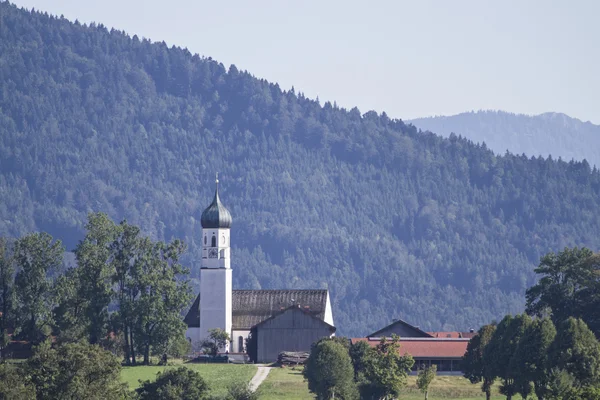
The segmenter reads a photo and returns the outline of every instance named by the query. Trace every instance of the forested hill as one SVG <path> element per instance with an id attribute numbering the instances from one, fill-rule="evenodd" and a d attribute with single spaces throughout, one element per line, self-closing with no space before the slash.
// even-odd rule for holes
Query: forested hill
<path id="1" fill-rule="evenodd" d="M 232 230 L 234 282 L 236 288 L 330 288 L 340 335 L 365 335 L 399 317 L 427 329 L 467 329 L 523 308 L 524 290 L 534 282 L 533 268 L 543 253 L 570 245 L 586 245 L 597 250 L 600 243 L 600 174 L 586 163 L 568 163 L 512 155 L 494 156 L 490 150 L 459 137 L 445 139 L 376 113 L 344 109 L 305 98 L 301 93 L 287 92 L 232 66 L 228 69 L 213 60 L 96 25 L 85 26 L 39 13 L 29 13 L 4 2 L 0 4 L 0 235 L 17 236 L 33 230 L 44 230 L 73 247 L 81 237 L 87 212 L 104 211 L 117 220 L 125 217 L 158 239 L 182 238 L 189 246 L 187 261 L 198 273 L 200 213 L 212 200 L 215 171 L 220 171 L 221 198 L 234 217 Z"/>
<path id="2" fill-rule="evenodd" d="M 565 161 L 586 159 L 592 166 L 600 166 L 600 126 L 579 120 L 560 113 L 546 113 L 534 116 L 496 111 L 479 111 L 458 114 L 453 116 L 444 116 L 416 119 L 408 121 L 420 129 L 432 131 L 447 137 L 452 133 L 459 134 L 475 142 L 486 143 L 488 147 L 498 154 L 504 154 L 507 150 L 513 153 L 531 156 L 551 156 L 556 159 L 561 158 Z"/>

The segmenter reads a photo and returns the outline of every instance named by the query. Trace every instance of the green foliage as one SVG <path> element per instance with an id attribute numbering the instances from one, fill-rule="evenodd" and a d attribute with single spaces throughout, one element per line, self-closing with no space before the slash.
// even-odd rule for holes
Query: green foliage
<path id="1" fill-rule="evenodd" d="M 54 304 L 54 296 L 52 290 L 52 276 L 60 272 L 63 262 L 64 248 L 59 240 L 53 242 L 52 237 L 46 233 L 33 233 L 18 239 L 14 245 L 14 260 L 17 270 L 15 281 L 15 291 L 17 299 L 17 328 L 22 339 L 38 343 L 49 335 L 53 322 L 51 310 Z"/>
<path id="2" fill-rule="evenodd" d="M 490 354 L 488 347 L 493 337 L 496 330 L 496 325 L 485 325 L 478 330 L 477 335 L 472 338 L 467 345 L 467 349 L 462 361 L 462 366 L 464 377 L 468 379 L 471 383 L 482 383 L 482 390 L 486 395 L 486 399 L 489 399 L 491 395 L 491 388 L 496 377 L 492 363 L 489 359 Z"/>
<path id="3" fill-rule="evenodd" d="M 547 391 L 550 375 L 550 364 L 548 358 L 548 353 L 556 335 L 556 328 L 549 318 L 535 319 L 527 328 L 518 345 L 514 359 L 513 367 L 517 368 L 520 375 L 521 384 L 532 382 L 535 394 L 539 400 L 545 399 Z"/>
<path id="4" fill-rule="evenodd" d="M 0 64 L 0 169 L 0 236 L 17 237 L 31 231 L 47 231 L 73 249 L 82 238 L 88 211 L 103 211 L 116 222 L 126 218 L 154 240 L 167 241 L 176 236 L 191 246 L 184 264 L 195 265 L 191 276 L 197 277 L 201 246 L 197 243 L 200 211 L 211 201 L 214 171 L 222 174 L 222 198 L 233 214 L 234 288 L 330 288 L 338 332 L 357 337 L 386 325 L 397 314 L 426 330 L 460 330 L 489 321 L 523 308 L 522 292 L 535 281 L 533 267 L 548 250 L 577 245 L 600 248 L 600 174 L 585 162 L 568 162 L 508 154 L 497 156 L 482 145 L 455 136 L 447 140 L 374 112 L 344 109 L 330 103 L 320 104 L 294 91 L 282 91 L 279 86 L 180 48 L 133 37 L 98 24 L 87 26 L 1 2 L 0 53 L 5 56 Z"/>
<path id="5" fill-rule="evenodd" d="M 582 318 L 596 334 L 600 334 L 600 281 L 598 277 L 600 270 L 600 255 L 594 255 L 592 251 L 586 248 L 565 248 L 561 253 L 549 253 L 541 259 L 540 265 L 534 271 L 541 276 L 537 284 L 528 289 L 526 293 L 527 303 L 527 312 L 533 315 L 541 316 L 550 315 L 555 325 L 559 325 L 569 317 Z"/>
<path id="6" fill-rule="evenodd" d="M 531 318 L 525 314 L 514 316 L 509 315 L 505 316 L 496 328 L 485 350 L 484 358 L 490 366 L 493 376 L 501 378 L 502 382 L 500 388 L 500 392 L 510 398 L 521 390 L 526 397 L 529 393 L 529 381 L 523 381 L 519 368 L 519 363 L 517 349 L 519 343 L 527 328 L 531 323 Z"/>
<path id="7" fill-rule="evenodd" d="M 574 318 L 570 318 L 558 326 L 556 337 L 550 349 L 551 366 L 571 374 L 577 387 L 596 385 L 600 384 L 600 345 L 593 333 L 587 326 L 583 320 Z"/>
<path id="8" fill-rule="evenodd" d="M 10 364 L 0 363 L 0 399 L 7 400 L 21 400 L 26 399 L 31 400 L 35 400 L 36 396 L 35 389 L 31 383 L 29 377 L 23 373 L 23 369 L 19 366 Z"/>
<path id="9" fill-rule="evenodd" d="M 321 400 L 338 398 L 347 400 L 357 398 L 358 394 L 353 380 L 354 374 L 350 357 L 347 348 L 338 342 L 333 340 L 321 340 L 312 345 L 311 352 L 304 369 L 303 374 L 308 383 L 309 390 L 316 395 L 317 399 Z"/>
<path id="10" fill-rule="evenodd" d="M 367 342 L 363 341 L 359 341 L 351 345 L 349 352 L 352 361 L 354 372 L 354 380 L 360 384 L 364 382 L 367 365 L 367 358 L 370 356 L 371 348 Z"/>
<path id="11" fill-rule="evenodd" d="M 364 380 L 360 387 L 361 397 L 369 399 L 390 399 L 395 398 L 399 395 L 402 388 L 406 386 L 407 378 L 409 372 L 414 364 L 413 358 L 409 355 L 400 355 L 400 348 L 399 337 L 394 335 L 390 341 L 383 337 L 377 346 L 367 353 L 365 369 Z"/>
<path id="12" fill-rule="evenodd" d="M 4 357 L 4 350 L 9 343 L 8 329 L 14 327 L 14 302 L 15 298 L 14 287 L 14 269 L 9 247 L 6 240 L 0 237 L 0 362 Z"/>
<path id="13" fill-rule="evenodd" d="M 107 399 L 124 399 L 128 397 L 127 387 L 121 381 L 120 374 L 121 366 L 117 357 L 95 345 L 84 344 L 80 343 L 66 344 L 55 349 L 52 348 L 49 341 L 45 341 L 35 348 L 33 356 L 27 360 L 25 367 L 26 374 L 30 377 L 36 392 L 36 399 L 41 400 L 80 399 L 100 400 Z"/>
<path id="14" fill-rule="evenodd" d="M 199 373 L 191 369 L 184 367 L 180 367 L 175 369 L 170 369 L 157 373 L 156 381 L 146 381 L 136 390 L 140 400 L 192 400 L 203 399 L 208 394 L 209 390 L 208 386 Z"/>
<path id="15" fill-rule="evenodd" d="M 213 356 L 217 356 L 218 352 L 223 350 L 230 341 L 229 333 L 219 328 L 208 329 L 209 337 L 204 339 L 201 344 L 204 353 Z"/>
<path id="16" fill-rule="evenodd" d="M 259 398 L 258 393 L 251 390 L 250 385 L 246 383 L 234 383 L 229 385 L 226 400 L 258 400 Z"/>
<path id="17" fill-rule="evenodd" d="M 431 383 L 436 377 L 437 367 L 436 365 L 432 365 L 428 367 L 426 366 L 419 370 L 417 380 L 417 386 L 425 395 L 425 399 L 427 400 L 428 398 L 429 387 Z"/>

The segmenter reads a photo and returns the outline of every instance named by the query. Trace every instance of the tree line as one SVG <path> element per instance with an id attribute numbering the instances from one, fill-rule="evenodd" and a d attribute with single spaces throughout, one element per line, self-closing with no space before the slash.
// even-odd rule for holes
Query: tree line
<path id="1" fill-rule="evenodd" d="M 74 250 L 74 265 L 64 268 L 64 247 L 59 240 L 54 240 L 48 233 L 32 233 L 10 242 L 4 238 L 0 243 L 0 349 L 3 358 L 11 340 L 25 341 L 37 345 L 52 337 L 58 344 L 81 342 L 97 345 L 123 355 L 126 364 L 149 364 L 151 355 L 157 355 L 166 360 L 167 354 L 180 355 L 188 349 L 182 313 L 192 300 L 187 270 L 178 262 L 186 246 L 178 239 L 167 243 L 152 240 L 141 234 L 140 229 L 126 221 L 116 224 L 104 213 L 90 213 L 85 227 L 86 233 Z"/>
<path id="2" fill-rule="evenodd" d="M 543 257 L 536 271 L 541 277 L 538 283 L 527 290 L 527 314 L 507 315 L 500 322 L 483 326 L 469 344 L 463 362 L 464 375 L 473 383 L 482 383 L 482 390 L 490 399 L 493 382 L 500 379 L 500 392 L 510 399 L 518 394 L 524 399 L 534 392 L 538 400 L 576 400 L 580 399 L 593 400 L 600 399 L 600 344 L 596 338 L 600 334 L 598 322 L 600 310 L 597 306 L 600 293 L 600 256 L 585 248 L 567 248 L 558 254 L 550 253 Z"/>
<path id="3" fill-rule="evenodd" d="M 20 237 L 29 232 L 48 232 L 72 251 L 82 237 L 88 211 L 103 211 L 115 221 L 128 220 L 156 242 L 179 238 L 190 247 L 181 262 L 191 267 L 190 284 L 197 289 L 201 251 L 198 217 L 212 199 L 214 172 L 221 173 L 222 200 L 232 213 L 233 286 L 242 289 L 329 288 L 338 333 L 358 338 L 400 317 L 427 330 L 465 330 L 522 310 L 526 302 L 521 294 L 535 282 L 534 268 L 541 256 L 551 250 L 577 245 L 600 248 L 600 173 L 587 163 L 511 154 L 496 155 L 485 146 L 455 135 L 444 139 L 380 112 L 352 109 L 308 98 L 295 88 L 289 90 L 213 59 L 96 24 L 85 24 L 0 2 L 0 158 L 0 236 Z"/>

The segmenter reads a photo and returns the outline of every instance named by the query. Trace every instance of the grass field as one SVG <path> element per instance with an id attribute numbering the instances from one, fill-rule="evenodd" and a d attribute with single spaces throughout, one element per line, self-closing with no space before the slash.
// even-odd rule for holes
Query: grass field
<path id="1" fill-rule="evenodd" d="M 314 395 L 309 393 L 307 383 L 303 380 L 301 367 L 294 371 L 292 368 L 273 368 L 262 385 L 258 388 L 259 399 L 263 400 L 277 400 L 281 399 L 292 400 L 305 400 L 314 399 Z"/>
<path id="2" fill-rule="evenodd" d="M 257 371 L 256 367 L 252 365 L 214 364 L 205 364 L 187 363 L 182 365 L 199 372 L 209 385 L 211 389 L 211 393 L 219 395 L 226 393 L 229 385 L 233 382 L 243 382 L 248 383 Z M 173 366 L 146 366 L 124 367 L 121 374 L 123 381 L 128 383 L 131 390 L 135 389 L 139 387 L 139 380 L 154 380 L 156 376 L 157 372 L 165 370 L 167 368 L 177 368 L 179 365 Z"/>
<path id="3" fill-rule="evenodd" d="M 294 370 L 290 368 L 274 368 L 259 389 L 260 399 L 269 400 L 283 399 L 298 400 L 305 400 L 314 399 L 314 395 L 310 394 L 302 376 L 301 369 Z M 472 384 L 462 377 L 456 376 L 437 376 L 431 385 L 429 396 L 429 400 L 477 400 L 484 399 L 485 395 L 480 390 L 480 386 Z M 424 399 L 424 395 L 419 391 L 416 385 L 416 376 L 410 376 L 408 379 L 408 386 L 404 389 L 400 399 L 413 400 L 420 400 Z M 505 397 L 498 394 L 497 387 L 494 387 L 494 394 L 491 398 L 495 400 L 505 399 Z"/>
<path id="4" fill-rule="evenodd" d="M 303 378 L 301 368 L 273 368 L 258 390 L 260 400 L 308 400 L 315 398 L 309 391 L 307 385 Z M 256 372 L 256 367 L 252 365 L 210 364 L 188 364 L 183 365 L 199 372 L 210 385 L 212 393 L 218 395 L 225 394 L 229 385 L 233 382 L 248 382 Z M 480 390 L 480 386 L 472 384 L 462 377 L 458 376 L 437 376 L 431 385 L 429 395 L 429 400 L 478 400 L 486 398 Z M 156 366 L 123 367 L 122 378 L 132 390 L 139 386 L 139 380 L 151 380 L 155 378 L 156 373 L 167 368 L 176 368 L 177 366 L 162 367 Z M 424 399 L 424 395 L 419 391 L 416 385 L 416 376 L 409 376 L 408 385 L 403 391 L 399 399 L 412 400 L 419 400 Z M 497 384 L 494 388 L 492 399 L 496 400 L 505 399 L 498 393 Z"/>

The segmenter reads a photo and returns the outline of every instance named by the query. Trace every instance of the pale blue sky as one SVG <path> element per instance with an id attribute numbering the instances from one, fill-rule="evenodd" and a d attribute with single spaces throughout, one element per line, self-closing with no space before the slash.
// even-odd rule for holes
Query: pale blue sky
<path id="1" fill-rule="evenodd" d="M 435 115 L 447 115 L 477 109 L 500 109 L 517 113 L 536 114 L 549 111 L 563 112 L 579 119 L 600 123 L 600 1 L 591 0 L 555 1 L 484 1 L 345 1 L 187 0 L 158 1 L 154 0 L 13 0 L 16 4 L 87 22 L 95 21 L 140 36 L 188 48 L 192 52 L 211 57 L 228 66 L 232 64 L 288 89 L 293 85 L 308 96 L 332 101 L 349 108 L 356 106 L 363 112 L 373 109 L 403 119 Z"/>

